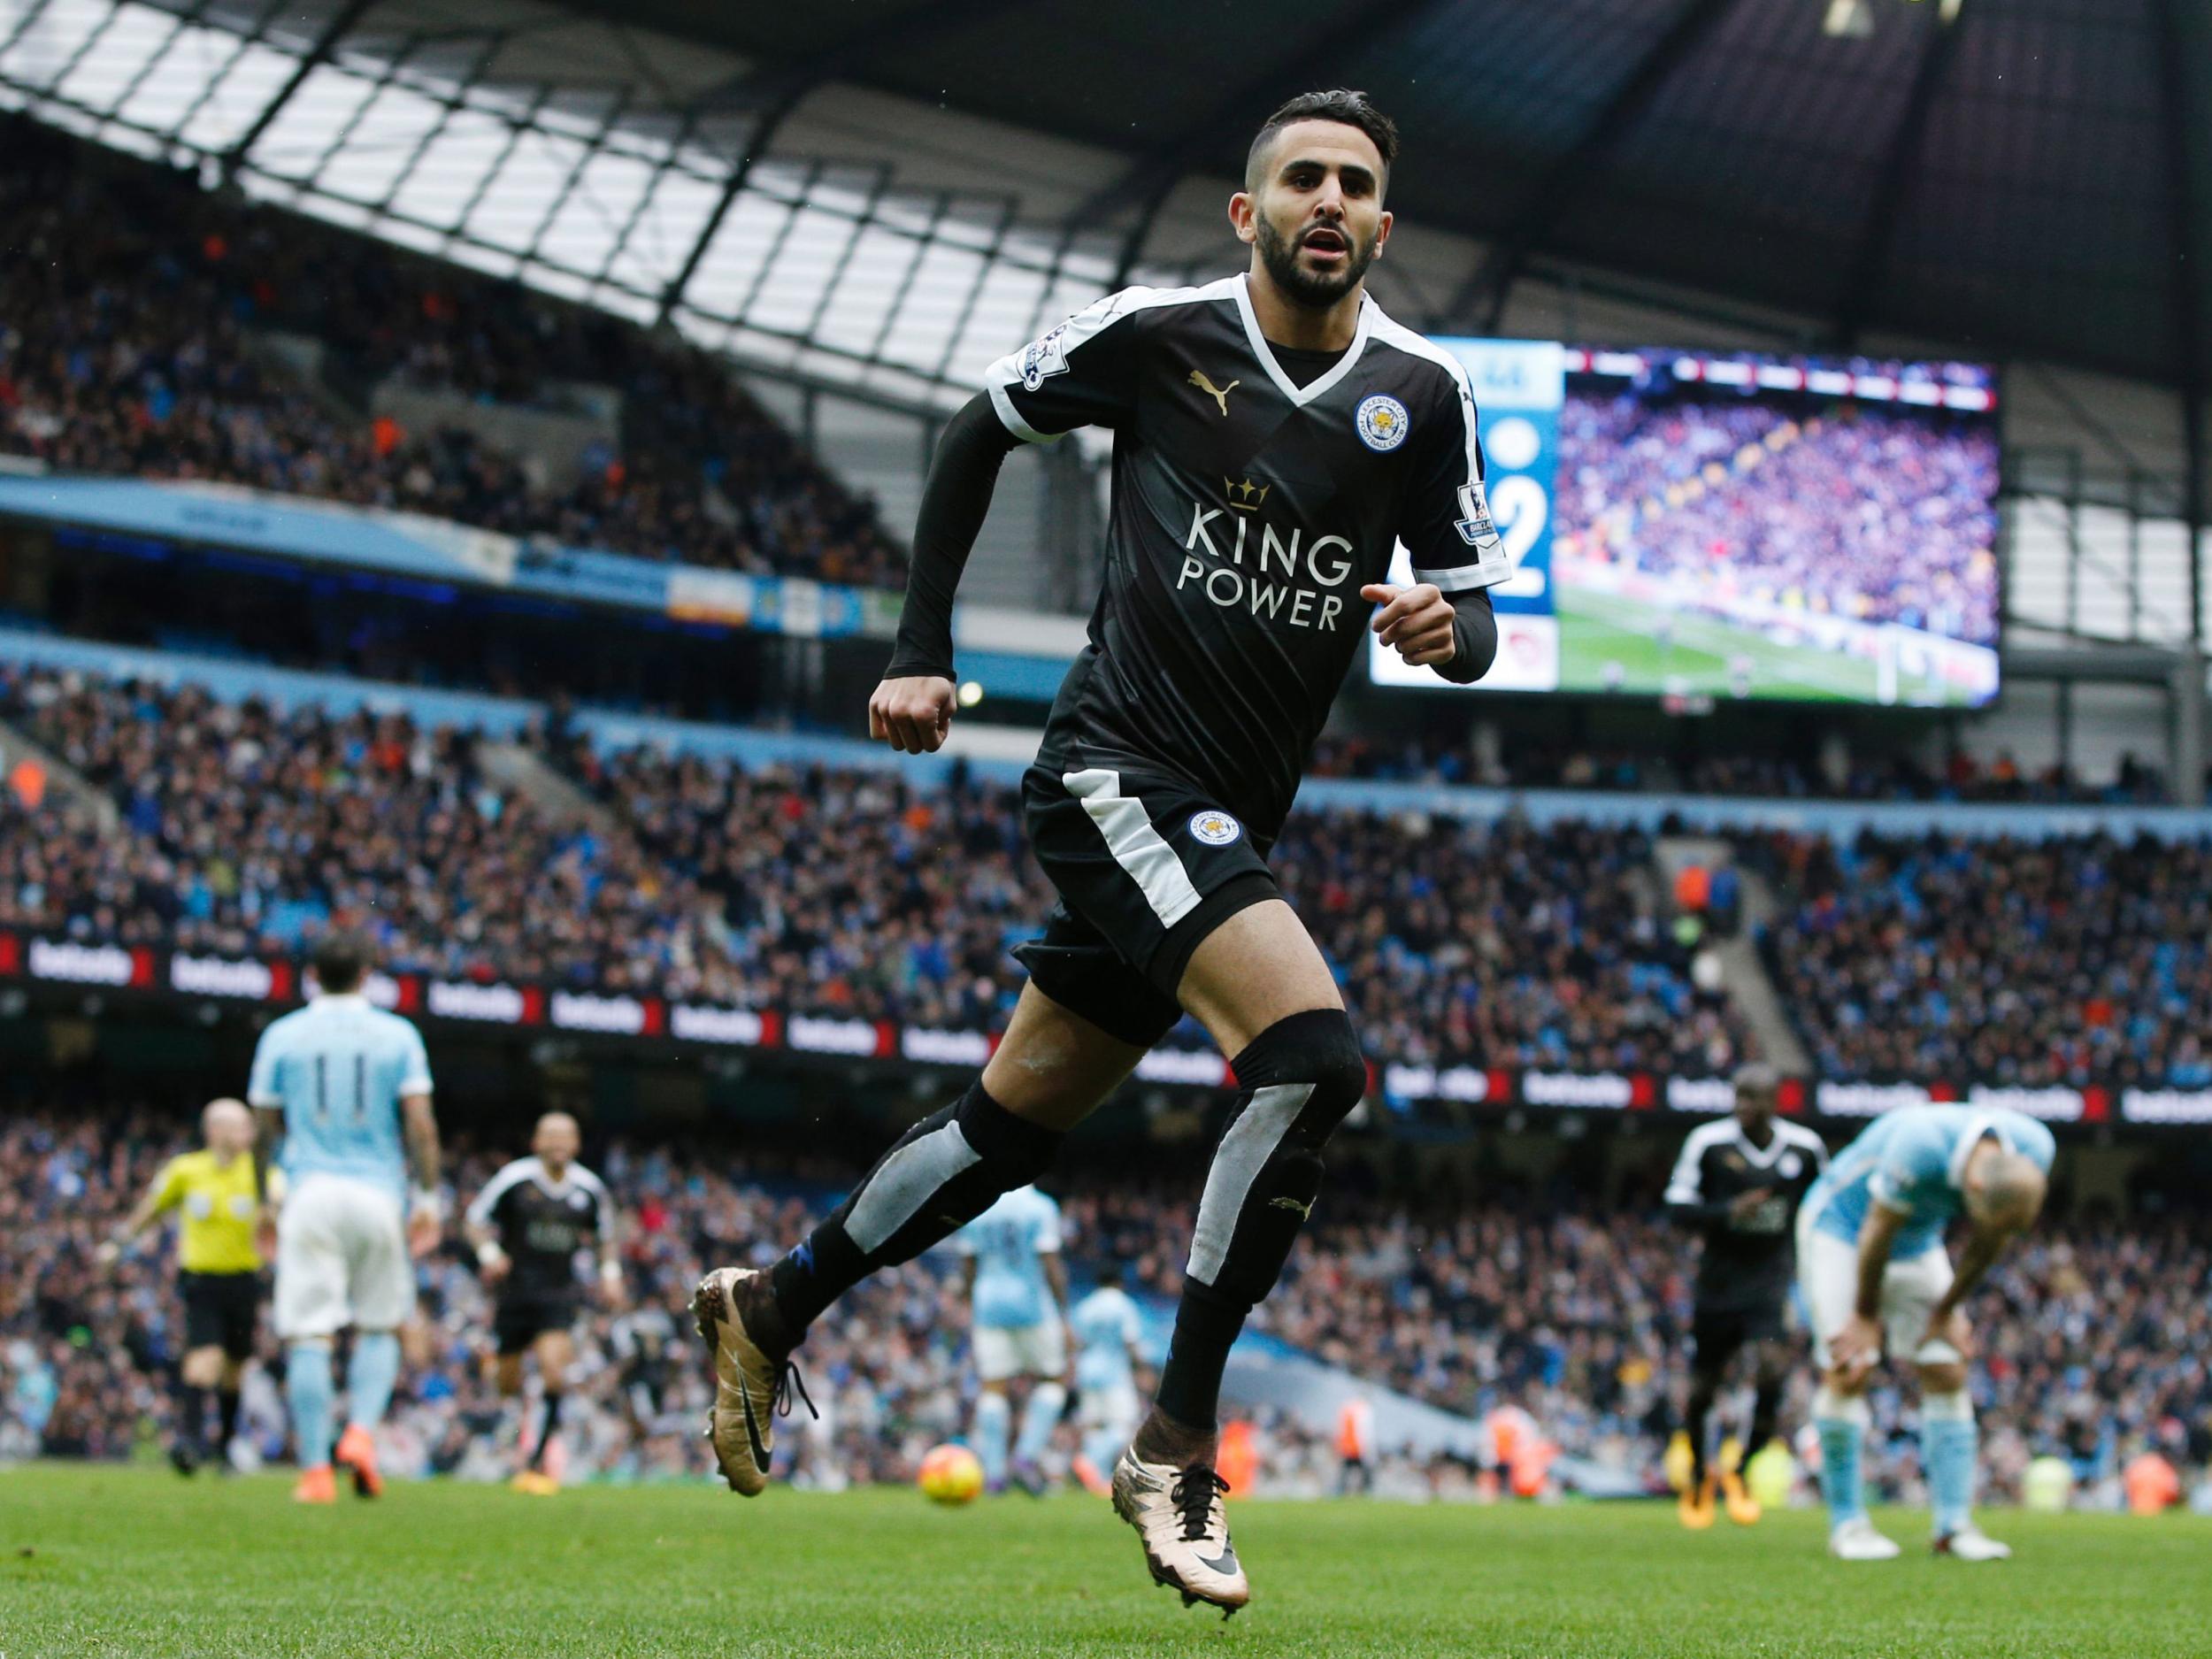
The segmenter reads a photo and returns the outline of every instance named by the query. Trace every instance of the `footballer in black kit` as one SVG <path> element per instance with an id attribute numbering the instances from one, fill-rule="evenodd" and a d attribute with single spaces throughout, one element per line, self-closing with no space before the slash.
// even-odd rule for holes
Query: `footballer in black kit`
<path id="1" fill-rule="evenodd" d="M 1279 893 L 1266 863 L 1332 702 L 1364 641 L 1371 609 L 1361 590 L 1384 581 L 1396 541 L 1406 541 L 1417 579 L 1447 594 L 1471 594 L 1487 621 L 1486 588 L 1510 570 L 1484 503 L 1472 396 L 1458 361 L 1364 301 L 1350 345 L 1339 354 L 1272 347 L 1259 330 L 1245 276 L 1185 290 L 1125 289 L 992 369 L 991 403 L 1009 433 L 1032 442 L 1088 424 L 1117 429 L 1105 580 L 1083 651 L 1062 687 L 1023 794 L 1035 856 L 1062 895 L 1042 941 L 1017 952 L 1045 994 L 1135 1045 L 1151 1047 L 1182 1017 L 1176 990 L 1193 949 L 1230 913 Z"/>
<path id="2" fill-rule="evenodd" d="M 1741 1446 L 1744 1463 L 1771 1439 L 1788 1371 L 1784 1309 L 1796 1276 L 1795 1222 L 1805 1194 L 1826 1166 L 1828 1151 L 1818 1134 L 1776 1116 L 1780 1079 L 1770 1066 L 1753 1064 L 1740 1068 L 1734 1079 L 1735 1104 L 1730 1117 L 1697 1128 L 1685 1140 L 1664 1197 L 1672 1216 L 1701 1232 L 1703 1246 L 1694 1291 L 1692 1380 L 1683 1425 L 1692 1461 L 1680 1510 L 1685 1525 L 1701 1530 L 1714 1519 L 1717 1483 L 1724 1490 L 1730 1518 L 1747 1524 L 1759 1519 L 1758 1506 L 1743 1486 L 1739 1467 L 1715 1481 L 1708 1467 L 1708 1423 L 1730 1363 L 1746 1347 L 1752 1348 L 1756 1379 L 1753 1414 Z"/>
<path id="3" fill-rule="evenodd" d="M 577 1255 L 589 1246 L 597 1251 L 598 1287 L 611 1299 L 621 1285 L 611 1203 L 600 1178 L 575 1160 L 581 1139 L 574 1118 L 557 1111 L 541 1118 L 533 1137 L 533 1155 L 503 1165 L 472 1202 L 464 1218 L 485 1280 L 494 1292 L 495 1376 L 500 1393 L 510 1401 L 519 1401 L 525 1356 L 536 1356 L 544 1395 L 543 1418 L 514 1484 L 522 1490 L 543 1495 L 555 1488 L 545 1463 L 557 1428 L 574 1351 L 572 1328 L 582 1310 L 587 1287 L 577 1277 Z"/>
<path id="4" fill-rule="evenodd" d="M 775 1409 L 795 1394 L 792 1357 L 809 1324 L 861 1278 L 910 1259 L 1048 1168 L 1064 1137 L 1187 1012 L 1231 1058 L 1240 1093 L 1201 1197 L 1172 1338 L 1152 1409 L 1112 1471 L 1115 1511 L 1137 1530 L 1154 1579 L 1229 1613 L 1251 1594 L 1228 1532 L 1215 1457 L 1222 1369 L 1244 1319 L 1273 1286 L 1322 1187 L 1322 1149 L 1367 1087 L 1367 1062 L 1327 962 L 1282 895 L 1267 862 L 1333 698 L 1369 637 L 1453 683 L 1472 683 L 1494 658 L 1498 635 L 1487 590 L 1514 570 L 1485 500 L 1477 411 L 1459 360 L 1386 315 L 1363 286 L 1393 228 L 1384 201 L 1397 130 L 1361 93 L 1336 90 L 1293 98 L 1260 126 L 1227 213 L 1248 268 L 1214 283 L 1111 294 L 988 368 L 982 390 L 948 423 L 924 488 L 897 643 L 869 706 L 870 735 L 905 753 L 937 750 L 955 710 L 954 595 L 1007 453 L 1087 426 L 1110 428 L 1115 447 L 1103 587 L 1024 784 L 1025 828 L 1058 898 L 1040 936 L 1015 952 L 1030 976 L 991 1061 L 958 1101 L 916 1124 L 823 1223 L 765 1272 L 724 1266 L 700 1281 L 692 1312 L 715 1360 L 718 1394 L 707 1426 L 725 1481 L 749 1497 L 769 1484 Z M 1410 554 L 1411 584 L 1387 580 L 1400 543 Z"/>

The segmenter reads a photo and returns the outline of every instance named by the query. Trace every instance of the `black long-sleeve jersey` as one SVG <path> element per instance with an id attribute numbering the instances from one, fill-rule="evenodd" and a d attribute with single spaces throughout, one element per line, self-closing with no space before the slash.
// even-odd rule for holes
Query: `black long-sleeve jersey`
<path id="1" fill-rule="evenodd" d="M 1305 761 L 1373 614 L 1359 588 L 1386 580 L 1395 544 L 1407 545 L 1417 576 L 1451 595 L 1493 585 L 1512 572 L 1485 500 L 1476 410 L 1463 367 L 1447 351 L 1387 318 L 1371 297 L 1363 301 L 1353 343 L 1333 367 L 1301 387 L 1262 334 L 1243 275 L 1187 289 L 1130 288 L 1107 297 L 991 367 L 987 383 L 1000 419 L 1016 438 L 1045 442 L 1082 425 L 1110 426 L 1116 435 L 1105 580 L 1084 649 L 1060 688 L 1038 762 L 1061 775 L 1097 768 L 1182 780 L 1245 821 L 1263 845 L 1273 839 L 1290 807 Z"/>
<path id="2" fill-rule="evenodd" d="M 608 1220 L 609 1197 L 598 1177 L 580 1164 L 570 1163 L 561 1181 L 555 1183 L 534 1155 L 509 1163 L 492 1178 L 466 1212 L 471 1224 L 492 1229 L 512 1265 L 500 1294 L 504 1298 L 549 1299 L 572 1294 L 576 1288 L 574 1256 L 588 1241 L 595 1240 Z"/>
<path id="3" fill-rule="evenodd" d="M 1794 1221 L 1806 1193 L 1827 1164 L 1828 1150 L 1817 1133 L 1778 1118 L 1767 1147 L 1755 1146 L 1732 1115 L 1694 1130 L 1683 1144 L 1664 1197 L 1671 1213 L 1702 1231 L 1705 1244 L 1694 1295 L 1701 1311 L 1736 1311 L 1779 1303 L 1786 1298 L 1795 1271 Z M 1732 1215 L 1733 1202 L 1742 1194 L 1763 1188 L 1769 1198 L 1741 1219 Z"/>

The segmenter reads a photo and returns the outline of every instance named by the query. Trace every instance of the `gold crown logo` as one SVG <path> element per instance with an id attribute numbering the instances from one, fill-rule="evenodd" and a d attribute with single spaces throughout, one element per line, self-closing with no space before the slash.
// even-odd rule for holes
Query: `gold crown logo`
<path id="1" fill-rule="evenodd" d="M 1256 511 L 1261 507 L 1271 488 L 1271 484 L 1259 483 L 1248 478 L 1240 481 L 1224 479 L 1228 505 L 1233 509 L 1248 511 Z"/>

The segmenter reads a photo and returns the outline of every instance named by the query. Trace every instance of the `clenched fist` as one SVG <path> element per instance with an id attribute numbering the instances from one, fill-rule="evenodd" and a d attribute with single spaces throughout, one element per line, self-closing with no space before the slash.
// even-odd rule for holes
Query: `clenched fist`
<path id="1" fill-rule="evenodd" d="M 1422 582 L 1402 589 L 1390 584 L 1372 583 L 1361 588 L 1361 596 L 1381 606 L 1370 625 L 1384 644 L 1394 649 L 1407 664 L 1417 666 L 1432 666 L 1450 662 L 1455 653 L 1454 608 L 1434 584 Z"/>
<path id="2" fill-rule="evenodd" d="M 885 680 L 877 686 L 869 702 L 870 736 L 872 740 L 887 741 L 896 751 L 915 754 L 936 751 L 946 741 L 956 697 L 953 680 L 941 676 L 925 675 Z"/>

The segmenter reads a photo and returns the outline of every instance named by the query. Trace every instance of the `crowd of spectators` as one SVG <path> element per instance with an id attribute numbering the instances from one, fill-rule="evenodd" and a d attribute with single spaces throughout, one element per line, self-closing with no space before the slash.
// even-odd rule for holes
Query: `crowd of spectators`
<path id="1" fill-rule="evenodd" d="M 424 730 L 402 713 L 348 715 L 216 701 L 202 689 L 0 670 L 0 710 L 111 798 L 118 812 L 111 830 L 81 823 L 0 838 L 0 920 L 101 943 L 160 943 L 223 955 L 290 949 L 340 917 L 369 927 L 392 967 L 455 976 L 515 977 L 606 988 L 664 985 L 681 995 L 719 959 L 708 932 L 709 904 L 624 833 L 553 820 L 523 795 L 493 782 L 478 765 L 474 737 L 449 728 Z"/>
<path id="2" fill-rule="evenodd" d="M 33 456 L 66 471 L 212 480 L 415 511 L 570 546 L 869 586 L 897 585 L 904 562 L 867 502 L 841 488 L 706 354 L 599 316 L 222 192 L 204 191 L 192 175 L 104 151 L 20 117 L 0 118 L 0 237 L 11 252 L 0 273 L 0 451 Z M 585 454 L 574 485 L 552 488 L 536 457 L 504 453 L 457 426 L 415 434 L 355 408 L 333 385 L 361 388 L 388 379 L 481 401 L 534 405 L 556 396 L 553 379 L 611 387 L 623 400 L 622 442 Z M 323 343 L 327 371 L 315 385 L 255 343 L 265 330 L 308 335 Z"/>
<path id="3" fill-rule="evenodd" d="M 1970 1076 L 2014 1085 L 2166 1082 L 2188 1088 L 2212 1085 L 2212 841 L 2117 841 L 2105 833 L 2035 840 L 1863 834 L 1847 842 L 1779 832 L 1739 837 L 1739 858 L 1774 879 L 1786 904 L 1763 941 L 1770 974 L 1820 1072 L 1828 1078 L 1931 1080 Z"/>
<path id="4" fill-rule="evenodd" d="M 1559 1452 L 1655 1486 L 1682 1394 L 1694 1247 L 1655 1210 L 1633 1202 L 1609 1214 L 1575 1196 L 1413 1204 L 1333 1187 L 1253 1327 L 1372 1383 L 1471 1417 L 1525 1410 Z M 2212 1461 L 2212 1317 L 2200 1291 L 2212 1265 L 2212 1233 L 2172 1219 L 2122 1227 L 2043 1225 L 2001 1263 L 1974 1304 L 1987 1489 L 2011 1498 L 2031 1456 L 2062 1456 L 2093 1494 L 2109 1487 L 2127 1457 L 2151 1447 L 2186 1471 Z M 180 1137 L 175 1118 L 19 1113 L 0 1129 L 0 1223 L 12 1243 L 0 1281 L 0 1455 L 128 1456 L 167 1423 L 180 1324 L 166 1243 L 151 1240 L 105 1271 L 93 1253 Z M 633 1480 L 702 1477 L 709 1376 L 680 1310 L 704 1265 L 767 1261 L 829 1203 L 849 1171 L 814 1166 L 765 1174 L 727 1153 L 615 1143 L 595 1159 L 622 1211 L 623 1292 L 586 1313 L 562 1450 L 570 1475 Z M 820 1487 L 910 1479 L 922 1450 L 964 1430 L 975 1390 L 956 1275 L 941 1253 L 871 1280 L 814 1327 L 803 1356 L 818 1419 L 795 1415 L 788 1456 L 794 1479 Z M 400 1471 L 498 1479 L 511 1471 L 516 1423 L 485 1385 L 488 1302 L 457 1230 L 419 1267 L 423 1332 L 386 1438 L 386 1464 Z M 1194 1193 L 1152 1180 L 1071 1172 L 1063 1188 L 1068 1260 L 1079 1289 L 1100 1263 L 1119 1263 L 1161 1325 L 1179 1286 Z M 1317 1495 L 1335 1484 L 1326 1436 L 1276 1414 L 1261 1415 L 1261 1490 Z M 1911 1395 L 1886 1385 L 1874 1390 L 1873 1480 L 1885 1494 L 1910 1498 L 1919 1492 Z M 1386 1447 L 1381 1489 L 1408 1496 L 1472 1495 L 1472 1466 Z M 285 1420 L 271 1371 L 250 1373 L 246 1415 L 249 1462 L 284 1455 Z M 455 1198 L 466 1199 L 499 1160 L 465 1143 L 451 1165 Z M 1800 1378 L 1785 1423 L 1802 1424 L 1809 1382 Z"/>
<path id="5" fill-rule="evenodd" d="M 647 748 L 609 752 L 560 732 L 523 738 L 603 810 L 564 812 L 485 770 L 475 735 L 387 711 L 342 714 L 219 701 L 201 688 L 0 667 L 0 712 L 103 791 L 115 810 L 106 825 L 9 794 L 0 803 L 0 922 L 90 943 L 165 945 L 211 955 L 292 954 L 334 921 L 367 928 L 392 969 L 973 1030 L 1002 1022 L 1021 980 L 1009 949 L 1040 927 L 1053 895 L 1025 847 L 1017 792 L 964 774 L 925 789 L 890 772 L 744 764 Z M 1843 1079 L 2212 1087 L 2212 845 L 2098 836 L 2027 840 L 1741 832 L 1736 863 L 1767 878 L 1783 903 L 1761 939 L 1770 974 L 1821 1076 Z M 1333 808 L 1293 814 L 1271 861 L 1331 964 L 1371 1055 L 1386 1063 L 1715 1075 L 1750 1056 L 1748 1031 L 1709 968 L 1694 916 L 1662 888 L 1647 833 L 1632 826 Z"/>
<path id="6" fill-rule="evenodd" d="M 1692 584 L 1718 612 L 1743 600 L 1864 621 L 1893 623 L 1974 643 L 1993 644 L 1998 634 L 1997 437 L 1992 422 L 1844 404 L 1814 415 L 1775 399 L 1573 393 L 1562 410 L 1555 505 L 1563 555 L 1609 561 Z"/>
<path id="7" fill-rule="evenodd" d="M 1850 757 L 1835 774 L 1794 752 L 1747 750 L 1669 757 L 1647 746 L 1594 748 L 1578 743 L 1520 742 L 1486 760 L 1463 741 L 1399 736 L 1386 740 L 1347 735 L 1324 737 L 1307 768 L 1315 776 L 1518 789 L 1552 788 L 1621 793 L 1677 793 L 1732 797 L 2065 804 L 2151 805 L 2171 799 L 2163 774 L 2130 752 L 2121 755 L 2111 780 L 2093 783 L 2062 764 L 2025 767 L 2006 749 L 1985 759 L 1954 749 L 1934 767 L 1909 754 Z"/>
<path id="8" fill-rule="evenodd" d="M 470 733 L 420 727 L 403 715 L 220 703 L 201 689 L 0 668 L 0 709 L 115 803 L 115 826 L 7 835 L 0 849 L 0 920 L 93 942 L 159 943 L 222 954 L 292 950 L 334 919 L 369 930 L 389 967 L 453 977 L 500 978 L 971 1029 L 1002 1019 L 1020 982 L 1007 948 L 1041 927 L 1053 896 L 1024 846 L 1017 792 L 968 778 L 925 792 L 887 772 L 744 766 L 643 749 L 608 754 L 555 735 L 539 749 L 609 809 L 562 820 L 484 772 Z M 1274 851 L 1284 889 L 1307 916 L 1376 1055 L 1398 1061 L 1724 1071 L 1745 1051 L 1745 1034 L 1724 1001 L 1693 982 L 1690 949 L 1664 925 L 1646 875 L 1648 842 L 1634 830 L 1330 811 L 1296 815 Z"/>

